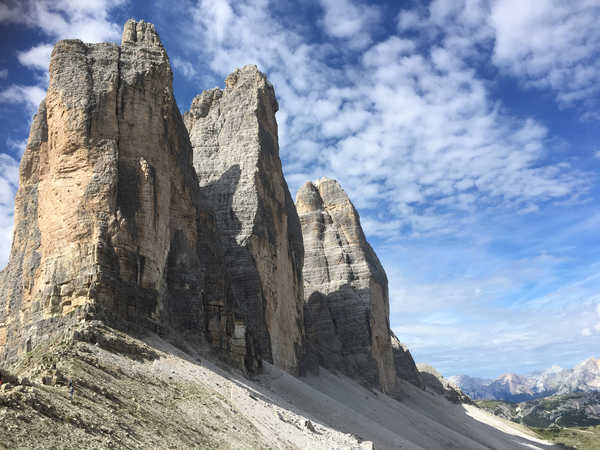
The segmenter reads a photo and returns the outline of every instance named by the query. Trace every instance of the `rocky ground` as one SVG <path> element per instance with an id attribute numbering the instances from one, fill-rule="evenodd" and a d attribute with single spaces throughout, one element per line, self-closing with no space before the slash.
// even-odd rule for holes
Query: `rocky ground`
<path id="1" fill-rule="evenodd" d="M 246 385 L 240 375 L 217 367 L 199 355 L 189 356 L 156 337 L 147 337 L 150 345 L 112 329 L 87 327 L 76 331 L 76 337 L 50 343 L 41 351 L 31 353 L 8 375 L 4 375 L 5 382 L 0 392 L 0 447 L 9 449 L 22 448 L 73 448 L 228 448 L 243 449 L 266 448 L 361 448 L 358 439 L 309 420 L 281 407 Z M 74 385 L 74 397 L 70 399 L 68 383 L 72 378 Z"/>
<path id="2" fill-rule="evenodd" d="M 250 379 L 220 363 L 207 351 L 193 353 L 180 344 L 178 348 L 154 334 L 139 339 L 97 323 L 86 323 L 75 329 L 69 337 L 48 342 L 34 350 L 8 371 L 3 370 L 4 385 L 0 391 L 0 448 L 17 449 L 151 448 L 326 449 L 406 448 L 413 449 L 554 448 L 548 443 L 537 439 L 525 430 L 474 407 L 452 404 L 441 396 L 406 383 L 403 397 L 398 401 L 378 391 L 365 388 L 350 379 L 324 370 L 317 376 L 296 378 L 268 364 L 261 375 Z M 71 379 L 74 385 L 74 395 L 71 401 L 68 385 Z"/>

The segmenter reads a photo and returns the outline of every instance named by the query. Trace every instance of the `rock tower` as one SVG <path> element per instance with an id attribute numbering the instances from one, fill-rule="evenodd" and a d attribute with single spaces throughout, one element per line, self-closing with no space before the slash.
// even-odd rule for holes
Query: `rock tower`
<path id="1" fill-rule="evenodd" d="M 165 50 L 152 24 L 130 20 L 125 24 L 121 44 L 86 44 L 78 40 L 59 41 L 51 54 L 49 90 L 34 119 L 26 150 L 20 166 L 20 185 L 16 199 L 14 237 L 8 265 L 0 275 L 0 358 L 10 360 L 45 339 L 62 331 L 83 318 L 95 318 L 144 327 L 163 332 L 173 329 L 208 339 L 217 349 L 236 355 L 233 336 L 235 332 L 227 274 L 215 221 L 210 210 L 202 205 L 202 198 L 192 162 L 192 150 L 187 132 L 173 95 L 171 67 Z M 238 361 L 246 357 L 246 349 L 236 349 Z"/>
<path id="2" fill-rule="evenodd" d="M 250 338 L 256 342 L 263 358 L 293 373 L 299 373 L 304 351 L 302 271 L 304 252 L 300 222 L 283 174 L 279 154 L 277 123 L 275 117 L 278 106 L 272 86 L 256 66 L 246 66 L 235 71 L 226 78 L 224 91 L 217 88 L 203 92 L 194 99 L 190 110 L 184 117 L 194 151 L 194 164 L 202 191 L 214 209 L 219 229 L 224 234 L 225 258 L 231 272 L 235 310 L 252 332 Z"/>
<path id="3" fill-rule="evenodd" d="M 394 391 L 397 377 L 419 380 L 419 376 L 411 356 L 401 345 L 390 330 L 389 315 L 388 282 L 384 269 L 365 237 L 358 213 L 346 194 L 337 181 L 323 177 L 318 182 L 306 182 L 297 193 L 296 204 L 302 226 L 305 249 L 304 278 L 305 310 L 305 328 L 310 351 L 315 353 L 321 366 L 341 371 L 368 384 L 376 386 L 387 392 Z"/>

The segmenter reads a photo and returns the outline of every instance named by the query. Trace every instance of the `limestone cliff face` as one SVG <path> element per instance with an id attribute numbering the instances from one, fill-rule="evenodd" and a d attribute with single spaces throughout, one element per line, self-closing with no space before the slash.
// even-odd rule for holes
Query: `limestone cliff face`
<path id="1" fill-rule="evenodd" d="M 314 183 L 308 182 L 299 189 L 296 199 L 296 205 L 301 221 L 305 250 L 305 259 L 303 272 L 305 301 L 305 323 L 308 345 L 317 354 L 319 365 L 342 371 L 371 385 L 376 385 L 389 392 L 395 388 L 397 375 L 404 378 L 402 371 L 414 372 L 416 379 L 418 374 L 408 351 L 394 351 L 399 344 L 391 332 L 389 324 L 389 306 L 387 277 L 377 257 L 365 238 L 357 211 L 337 181 L 325 178 Z M 401 362 L 409 358 L 405 367 Z"/>
<path id="2" fill-rule="evenodd" d="M 279 155 L 277 127 L 275 116 L 278 107 L 273 88 L 264 75 L 253 65 L 235 71 L 227 77 L 225 90 L 214 89 L 203 92 L 194 99 L 190 111 L 184 115 L 194 152 L 194 164 L 202 191 L 209 199 L 215 211 L 219 228 L 225 237 L 225 253 L 227 264 L 231 271 L 237 315 L 247 323 L 251 339 L 257 343 L 263 358 L 292 373 L 298 372 L 303 352 L 303 288 L 302 281 L 303 249 L 301 229 L 296 211 L 283 175 Z"/>
<path id="3" fill-rule="evenodd" d="M 121 46 L 110 44 L 85 44 L 78 40 L 59 41 L 52 53 L 48 93 L 35 118 L 20 170 L 20 185 L 16 200 L 14 240 L 8 266 L 0 275 L 0 356 L 9 360 L 85 316 L 132 323 L 162 331 L 170 327 L 208 338 L 216 347 L 243 360 L 246 351 L 233 348 L 235 330 L 225 268 L 214 218 L 202 205 L 197 179 L 192 164 L 192 148 L 172 92 L 172 73 L 167 55 L 152 24 L 130 20 L 125 26 Z"/>

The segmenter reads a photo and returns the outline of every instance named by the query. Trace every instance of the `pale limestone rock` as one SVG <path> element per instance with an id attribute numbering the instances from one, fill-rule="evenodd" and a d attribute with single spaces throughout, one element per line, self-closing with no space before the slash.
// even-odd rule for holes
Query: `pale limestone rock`
<path id="1" fill-rule="evenodd" d="M 20 167 L 20 185 L 16 200 L 14 240 L 8 265 L 0 275 L 0 358 L 10 359 L 86 317 L 128 323 L 164 332 L 174 328 L 191 336 L 207 337 L 218 350 L 230 355 L 237 353 L 238 364 L 244 363 L 245 352 L 233 351 L 234 322 L 226 272 L 213 216 L 200 202 L 201 196 L 192 163 L 192 148 L 172 92 L 172 73 L 167 55 L 152 24 L 130 20 L 125 24 L 122 44 L 85 44 L 78 40 L 59 41 L 53 51 L 50 66 L 50 81 L 47 95 L 34 119 L 28 144 Z"/>
<path id="2" fill-rule="evenodd" d="M 378 386 L 388 393 L 394 391 L 397 376 L 404 378 L 403 371 L 411 372 L 408 378 L 419 378 L 409 353 L 403 352 L 389 327 L 389 307 L 387 277 L 375 253 L 365 238 L 357 211 L 337 181 L 325 178 L 314 183 L 306 182 L 296 196 L 296 204 L 302 227 L 305 250 L 305 258 L 303 271 L 305 302 L 305 325 L 309 350 L 317 355 L 319 365 L 342 371 L 369 384 Z M 403 359 L 410 358 L 406 365 L 400 364 Z M 401 359 L 396 364 L 395 358 Z"/>
<path id="3" fill-rule="evenodd" d="M 236 303 L 236 313 L 246 322 L 250 337 L 257 342 L 263 358 L 292 373 L 298 373 L 303 355 L 303 305 L 302 276 L 303 250 L 301 230 L 297 214 L 282 172 L 279 154 L 277 125 L 275 116 L 278 106 L 272 86 L 255 66 L 246 66 L 228 75 L 224 91 L 217 88 L 203 92 L 193 100 L 190 111 L 183 115 L 194 151 L 194 164 L 202 191 L 209 199 L 215 211 L 218 225 L 225 238 L 225 256 L 232 275 L 232 287 Z"/>

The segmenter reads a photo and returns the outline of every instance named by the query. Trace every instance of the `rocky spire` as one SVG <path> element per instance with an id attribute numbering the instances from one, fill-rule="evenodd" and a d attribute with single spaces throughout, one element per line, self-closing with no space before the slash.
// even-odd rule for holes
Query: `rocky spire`
<path id="1" fill-rule="evenodd" d="M 173 328 L 199 338 L 207 336 L 216 347 L 231 354 L 234 329 L 227 279 L 214 219 L 201 204 L 198 183 L 192 164 L 192 148 L 172 92 L 172 74 L 167 55 L 152 24 L 130 20 L 125 25 L 122 44 L 86 44 L 78 40 L 59 41 L 52 52 L 48 93 L 33 122 L 29 140 L 20 168 L 20 185 L 16 199 L 14 237 L 9 263 L 0 275 L 0 357 L 10 359 L 87 317 L 166 331 Z"/>
<path id="2" fill-rule="evenodd" d="M 394 390 L 397 376 L 418 379 L 418 373 L 410 355 L 401 345 L 390 330 L 389 315 L 388 284 L 386 274 L 375 253 L 365 238 L 358 213 L 346 194 L 337 181 L 322 177 L 318 182 L 306 182 L 297 193 L 296 204 L 301 223 L 305 248 L 305 260 L 303 268 L 305 304 L 305 326 L 309 349 L 317 354 L 319 365 L 332 369 L 342 371 L 369 384 L 378 386 L 388 393 Z"/>
<path id="3" fill-rule="evenodd" d="M 194 99 L 190 111 L 184 115 L 194 152 L 194 164 L 203 193 L 208 197 L 215 210 L 218 225 L 225 237 L 225 255 L 232 274 L 236 312 L 248 325 L 248 338 L 256 342 L 263 358 L 293 373 L 298 372 L 303 353 L 302 310 L 303 306 L 302 279 L 303 249 L 301 230 L 297 214 L 284 177 L 279 156 L 277 124 L 275 117 L 278 106 L 272 86 L 255 66 L 246 66 L 235 71 L 226 78 L 224 91 L 217 88 L 203 92 Z"/>

